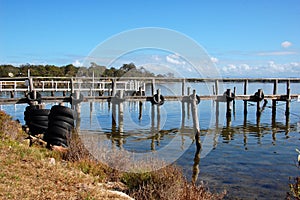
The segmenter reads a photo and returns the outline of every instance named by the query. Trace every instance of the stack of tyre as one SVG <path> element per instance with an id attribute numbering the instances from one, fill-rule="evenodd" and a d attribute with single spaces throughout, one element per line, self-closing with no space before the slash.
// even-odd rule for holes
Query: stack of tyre
<path id="1" fill-rule="evenodd" d="M 51 108 L 48 120 L 48 128 L 44 136 L 44 140 L 47 142 L 48 146 L 53 145 L 68 147 L 68 142 L 71 137 L 71 134 L 74 127 L 75 113 L 73 109 L 64 106 L 58 105 L 56 105 Z"/>
<path id="2" fill-rule="evenodd" d="M 29 105 L 31 106 L 27 106 L 24 113 L 24 118 L 25 122 L 29 129 L 29 132 L 31 135 L 44 134 L 48 128 L 48 119 L 50 111 L 49 109 L 39 109 L 39 106 L 35 105 Z"/>

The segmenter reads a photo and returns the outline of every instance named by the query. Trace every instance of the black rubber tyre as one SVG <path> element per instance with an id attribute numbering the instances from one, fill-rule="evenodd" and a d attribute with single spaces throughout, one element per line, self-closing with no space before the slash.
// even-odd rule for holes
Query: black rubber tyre
<path id="1" fill-rule="evenodd" d="M 74 119 L 76 118 L 76 114 L 75 111 L 70 108 L 64 106 L 56 105 L 52 107 L 50 112 L 52 116 L 53 115 L 56 116 L 56 115 L 68 117 Z"/>
<path id="2" fill-rule="evenodd" d="M 39 127 L 37 126 L 41 127 L 45 127 L 48 128 L 48 121 L 30 121 L 28 125 L 30 126 L 34 126 Z"/>
<path id="3" fill-rule="evenodd" d="M 35 122 L 36 121 L 48 121 L 48 116 L 44 116 L 40 115 L 42 116 L 32 116 L 31 115 L 30 120 Z"/>
<path id="4" fill-rule="evenodd" d="M 73 127 L 73 126 L 66 122 L 62 121 L 51 121 L 53 120 L 49 121 L 48 126 L 49 127 L 60 127 L 67 130 L 71 130 Z"/>
<path id="5" fill-rule="evenodd" d="M 50 114 L 48 120 L 50 121 L 48 122 L 55 121 L 62 121 L 67 123 L 71 125 L 72 126 L 74 126 L 74 119 L 67 117 L 63 116 L 55 115 Z"/>
<path id="6" fill-rule="evenodd" d="M 59 146 L 68 147 L 67 142 L 67 141 L 68 140 L 57 137 L 52 137 L 54 138 L 49 138 L 47 142 L 48 144 L 55 145 Z"/>
<path id="7" fill-rule="evenodd" d="M 60 127 L 54 126 L 50 127 L 48 127 L 48 129 L 46 133 L 47 135 L 47 137 L 55 137 L 66 138 L 71 134 L 71 130 L 68 130 Z"/>
<path id="8" fill-rule="evenodd" d="M 50 110 L 48 109 L 34 109 L 30 111 L 30 115 L 33 116 L 48 116 L 50 114 Z"/>
<path id="9" fill-rule="evenodd" d="M 163 105 L 165 101 L 165 99 L 163 95 L 162 96 L 161 94 L 159 99 L 157 94 L 155 94 L 152 98 L 151 100 L 152 104 Z"/>

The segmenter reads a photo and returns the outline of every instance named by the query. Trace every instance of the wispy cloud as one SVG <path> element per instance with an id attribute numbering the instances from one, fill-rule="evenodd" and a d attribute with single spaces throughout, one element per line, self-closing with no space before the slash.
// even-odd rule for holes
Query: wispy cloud
<path id="1" fill-rule="evenodd" d="M 283 48 L 287 48 L 293 45 L 292 44 L 292 43 L 288 41 L 285 41 L 281 43 L 281 45 Z"/>
<path id="2" fill-rule="evenodd" d="M 171 54 L 167 56 L 166 57 L 166 61 L 169 63 L 177 65 L 184 65 L 187 63 L 177 54 Z"/>
<path id="3" fill-rule="evenodd" d="M 294 51 L 272 51 L 270 52 L 260 52 L 256 54 L 259 56 L 278 56 L 293 55 L 298 53 Z"/>
<path id="4" fill-rule="evenodd" d="M 224 76 L 255 77 L 292 77 L 296 75 L 300 74 L 300 62 L 280 63 L 276 63 L 276 62 L 272 60 L 258 65 L 238 64 L 229 64 L 220 68 L 222 75 Z"/>

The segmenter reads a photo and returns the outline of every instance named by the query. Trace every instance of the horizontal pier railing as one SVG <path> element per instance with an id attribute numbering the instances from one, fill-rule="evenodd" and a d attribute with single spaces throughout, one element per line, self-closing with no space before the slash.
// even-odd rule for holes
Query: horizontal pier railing
<path id="1" fill-rule="evenodd" d="M 20 103 L 24 102 L 24 98 L 15 98 L 15 94 L 19 92 L 26 93 L 34 91 L 39 92 L 48 92 L 48 94 L 43 94 L 42 100 L 47 102 L 56 101 L 68 101 L 68 97 L 65 97 L 66 93 L 88 92 L 88 95 L 84 96 L 84 101 L 110 101 L 112 97 L 116 96 L 120 91 L 138 94 L 136 97 L 124 95 L 124 100 L 131 101 L 148 101 L 156 93 L 155 84 L 181 83 L 182 91 L 180 95 L 172 96 L 164 96 L 166 101 L 181 100 L 190 94 L 189 90 L 187 90 L 187 83 L 213 83 L 213 94 L 206 95 L 204 94 L 198 94 L 202 100 L 213 100 L 226 101 L 226 97 L 220 87 L 220 84 L 225 83 L 242 83 L 244 86 L 242 94 L 236 94 L 234 90 L 234 100 L 249 100 L 253 94 L 248 94 L 248 86 L 252 83 L 269 83 L 273 84 L 273 92 L 270 94 L 265 94 L 263 98 L 276 101 L 284 101 L 297 98 L 300 99 L 300 94 L 290 92 L 290 83 L 300 83 L 300 78 L 224 78 L 220 79 L 214 78 L 171 78 L 149 77 L 67 77 L 17 77 L 13 78 L 0 78 L 0 93 L 7 92 L 11 93 L 10 97 L 0 98 L 0 104 L 13 103 Z M 286 91 L 282 94 L 278 94 L 278 83 L 286 84 Z M 151 96 L 140 95 L 145 94 L 146 88 L 146 84 L 151 84 Z M 64 92 L 63 96 L 54 95 L 57 92 Z"/>

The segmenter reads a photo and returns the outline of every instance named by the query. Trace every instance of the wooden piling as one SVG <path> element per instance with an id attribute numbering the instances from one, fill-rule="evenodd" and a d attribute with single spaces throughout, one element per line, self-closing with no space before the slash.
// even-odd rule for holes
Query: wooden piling
<path id="1" fill-rule="evenodd" d="M 14 91 L 10 91 L 10 97 L 13 98 L 15 97 L 15 92 Z"/>
<path id="2" fill-rule="evenodd" d="M 260 104 L 260 100 L 257 100 L 256 104 L 257 102 L 257 112 L 256 113 L 257 117 L 260 117 L 261 113 Z M 257 93 L 259 98 L 263 96 L 263 92 L 262 89 L 258 89 Z"/>
<path id="3" fill-rule="evenodd" d="M 244 95 L 247 95 L 247 93 L 248 81 L 247 78 L 244 82 Z M 247 115 L 247 101 L 244 101 L 244 115 Z"/>
<path id="4" fill-rule="evenodd" d="M 185 94 L 185 79 L 183 79 L 182 82 L 182 96 L 186 95 Z"/>
<path id="5" fill-rule="evenodd" d="M 218 80 L 215 80 L 215 94 L 218 95 Z"/>
<path id="6" fill-rule="evenodd" d="M 273 95 L 276 95 L 277 94 L 278 86 L 278 79 L 276 79 L 275 81 L 274 79 L 273 91 Z M 272 115 L 277 115 L 276 114 L 276 105 L 277 101 L 275 99 L 273 100 L 272 101 Z M 275 117 L 277 116 L 273 116 Z"/>
<path id="7" fill-rule="evenodd" d="M 152 79 L 151 82 L 151 95 L 154 96 L 155 94 L 155 79 Z"/>
<path id="8" fill-rule="evenodd" d="M 192 114 L 194 129 L 195 135 L 195 139 L 196 143 L 197 151 L 199 150 L 199 152 L 201 148 L 200 137 L 200 128 L 198 116 L 197 99 L 196 95 L 196 91 L 194 89 L 193 91 L 191 105 Z"/>
<path id="9" fill-rule="evenodd" d="M 112 79 L 112 89 L 111 96 L 113 96 L 113 98 L 116 94 L 116 80 L 114 79 Z"/>
<path id="10" fill-rule="evenodd" d="M 187 114 L 189 120 L 190 118 L 190 103 L 188 103 L 187 106 Z M 187 96 L 190 96 L 190 92 L 191 88 L 189 86 L 187 89 Z"/>
<path id="11" fill-rule="evenodd" d="M 229 98 L 232 97 L 231 89 L 227 89 L 226 94 L 227 94 L 226 103 L 227 107 L 226 108 L 226 115 L 227 119 L 229 117 L 231 117 L 231 101 L 233 101 Z"/>
<path id="12" fill-rule="evenodd" d="M 290 93 L 290 80 L 287 81 L 286 90 L 286 97 L 287 95 L 286 104 L 286 109 L 285 113 L 286 117 L 288 117 L 290 113 L 290 102 L 291 98 Z"/>

